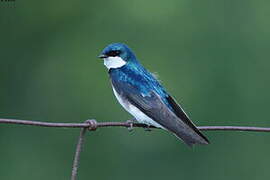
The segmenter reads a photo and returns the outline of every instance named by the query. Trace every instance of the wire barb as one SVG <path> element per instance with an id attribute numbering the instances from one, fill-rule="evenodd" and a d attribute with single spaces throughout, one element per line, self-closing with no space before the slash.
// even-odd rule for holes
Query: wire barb
<path id="1" fill-rule="evenodd" d="M 85 123 L 89 124 L 88 130 L 90 131 L 94 131 L 98 128 L 98 124 L 96 120 L 92 119 L 90 120 L 86 120 Z"/>

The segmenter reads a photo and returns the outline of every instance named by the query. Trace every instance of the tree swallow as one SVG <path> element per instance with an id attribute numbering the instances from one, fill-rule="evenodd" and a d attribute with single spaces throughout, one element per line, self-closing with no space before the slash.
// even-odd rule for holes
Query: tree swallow
<path id="1" fill-rule="evenodd" d="M 109 45 L 104 49 L 99 57 L 104 60 L 104 64 L 108 69 L 109 74 L 114 94 L 119 102 L 123 107 L 127 111 L 140 123 L 164 129 L 172 133 L 177 137 L 183 140 L 187 145 L 191 146 L 195 144 L 208 144 L 209 142 L 207 138 L 198 130 L 181 107 L 166 91 L 157 79 L 147 70 L 140 64 L 135 55 L 127 45 L 120 43 L 114 43 Z"/>

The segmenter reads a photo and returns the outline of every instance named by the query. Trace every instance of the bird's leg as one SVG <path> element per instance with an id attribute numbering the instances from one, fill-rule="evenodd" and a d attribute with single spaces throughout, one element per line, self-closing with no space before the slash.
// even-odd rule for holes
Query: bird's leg
<path id="1" fill-rule="evenodd" d="M 150 127 L 152 125 L 147 124 L 145 128 L 144 126 L 144 130 L 149 132 L 152 131 Z"/>
<path id="2" fill-rule="evenodd" d="M 129 124 L 129 127 L 127 128 L 129 132 L 133 131 L 133 124 L 135 123 L 136 119 L 134 118 L 130 120 L 128 120 L 125 122 Z"/>

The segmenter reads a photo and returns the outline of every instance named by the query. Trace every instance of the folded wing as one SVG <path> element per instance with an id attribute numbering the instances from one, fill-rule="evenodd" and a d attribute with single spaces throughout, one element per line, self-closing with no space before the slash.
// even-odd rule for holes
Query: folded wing
<path id="1" fill-rule="evenodd" d="M 180 106 L 176 103 L 172 97 L 168 96 L 167 99 L 169 103 L 173 109 L 173 111 L 168 108 L 166 104 L 162 101 L 161 97 L 154 91 L 150 91 L 147 95 L 143 95 L 138 92 L 131 84 L 111 81 L 113 84 L 116 91 L 129 101 L 129 102 L 135 106 L 145 114 L 162 126 L 169 131 L 173 133 L 178 137 L 184 141 L 187 145 L 191 146 L 194 144 L 207 144 L 210 142 L 206 138 L 195 126 L 189 119 Z"/>

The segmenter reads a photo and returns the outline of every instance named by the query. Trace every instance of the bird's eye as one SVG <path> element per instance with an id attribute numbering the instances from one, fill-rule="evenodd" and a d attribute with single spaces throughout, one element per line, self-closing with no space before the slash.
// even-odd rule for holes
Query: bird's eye
<path id="1" fill-rule="evenodd" d="M 121 52 L 120 50 L 114 50 L 109 52 L 108 51 L 107 55 L 112 57 L 119 56 Z"/>

